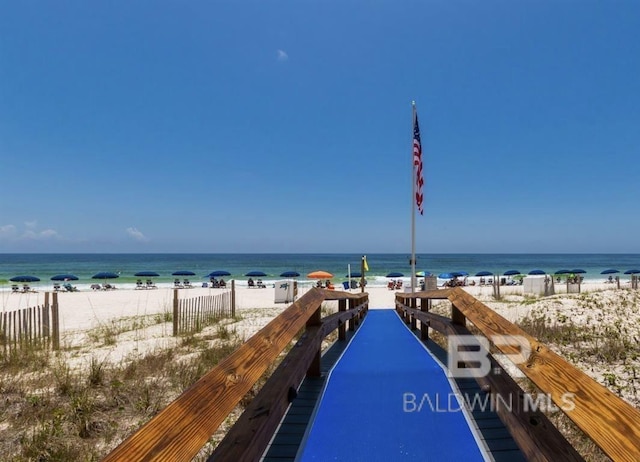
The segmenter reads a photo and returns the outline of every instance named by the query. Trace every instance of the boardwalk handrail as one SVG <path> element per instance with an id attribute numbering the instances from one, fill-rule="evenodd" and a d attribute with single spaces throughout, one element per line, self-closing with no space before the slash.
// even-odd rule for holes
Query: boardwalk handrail
<path id="1" fill-rule="evenodd" d="M 467 318 L 488 340 L 497 336 L 517 336 L 529 342 L 531 353 L 527 360 L 516 365 L 543 393 L 548 394 L 556 405 L 562 410 L 567 402 L 562 400 L 565 393 L 572 393 L 572 407 L 564 412 L 581 430 L 613 460 L 623 460 L 636 461 L 640 459 L 640 411 L 577 368 L 520 328 L 495 312 L 461 288 L 448 289 L 396 295 L 396 306 L 398 310 L 411 316 L 411 323 L 414 328 L 416 319 L 420 318 L 423 337 L 428 326 L 446 334 L 467 333 L 466 324 Z M 451 319 L 427 312 L 430 299 L 447 299 L 452 303 Z M 519 353 L 512 346 L 495 343 L 495 347 L 504 354 L 514 354 Z M 490 374 L 482 385 L 492 387 L 490 392 L 498 391 L 493 387 L 502 386 Z M 416 308 L 418 299 L 421 304 L 420 309 Z"/>
<path id="2" fill-rule="evenodd" d="M 221 362 L 104 458 L 104 462 L 141 460 L 150 461 L 189 461 L 196 455 L 236 406 L 301 330 L 306 326 L 306 333 L 287 356 L 240 418 L 254 421 L 266 396 L 272 397 L 282 391 L 283 364 L 296 364 L 292 383 L 299 379 L 300 370 L 313 374 L 319 374 L 320 343 L 329 332 L 339 327 L 342 338 L 345 321 L 357 319 L 368 308 L 368 293 L 353 294 L 342 292 L 312 288 Z M 286 409 L 279 403 L 261 414 L 271 417 L 262 420 L 258 428 L 263 437 L 259 439 L 251 439 L 251 445 L 236 446 L 243 457 L 232 460 L 250 459 L 243 451 L 249 450 L 254 453 L 264 449 L 269 440 L 264 437 L 273 433 Z M 340 312 L 321 320 L 321 303 L 326 300 L 338 300 Z M 246 438 L 237 424 L 234 438 Z M 287 386 L 283 391 L 286 398 L 290 392 Z M 347 299 L 351 308 L 346 312 Z M 255 431 L 255 426 L 248 431 Z"/>

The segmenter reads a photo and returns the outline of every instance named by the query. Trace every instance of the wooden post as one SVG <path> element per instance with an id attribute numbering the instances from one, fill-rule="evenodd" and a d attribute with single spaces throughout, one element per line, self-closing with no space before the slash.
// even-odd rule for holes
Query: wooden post
<path id="1" fill-rule="evenodd" d="M 410 316 L 411 322 L 411 329 L 412 331 L 417 329 L 417 320 L 414 315 L 412 315 Z M 412 299 L 411 300 L 411 306 L 412 308 L 417 309 L 418 298 L 414 298 Z"/>
<path id="2" fill-rule="evenodd" d="M 348 322 L 348 330 L 351 331 L 355 331 L 355 323 L 354 318 L 350 318 Z M 349 310 L 351 310 L 355 308 L 355 300 L 353 299 L 349 299 Z"/>
<path id="3" fill-rule="evenodd" d="M 420 326 L 421 336 L 421 340 L 429 340 L 429 327 L 427 322 L 421 321 Z M 430 312 L 431 299 L 422 298 L 420 301 L 420 311 L 425 312 Z"/>
<path id="4" fill-rule="evenodd" d="M 174 289 L 173 306 L 173 336 L 177 336 L 178 334 L 179 323 L 178 322 L 179 314 L 179 310 L 178 289 Z"/>
<path id="5" fill-rule="evenodd" d="M 344 323 L 343 323 L 339 325 L 338 330 L 338 339 L 341 340 L 346 340 L 346 327 Z M 339 312 L 345 312 L 347 308 L 347 304 L 346 299 L 342 299 L 338 301 L 338 304 Z"/>
<path id="6" fill-rule="evenodd" d="M 466 318 L 464 314 L 454 305 L 452 303 L 451 316 L 451 320 L 453 324 L 457 324 L 459 325 L 466 326 Z"/>
<path id="7" fill-rule="evenodd" d="M 307 371 L 307 377 L 321 377 L 321 347 L 319 346 Z M 313 326 L 318 326 L 322 323 L 321 314 L 321 306 L 319 306 L 314 312 L 311 316 L 306 323 L 306 328 Z"/>
<path id="8" fill-rule="evenodd" d="M 49 300 L 49 293 L 45 291 L 44 305 L 42 311 L 43 316 L 42 319 L 42 335 L 45 339 L 46 342 L 49 342 L 51 334 L 50 319 L 48 315 L 50 309 Z"/>
<path id="9" fill-rule="evenodd" d="M 235 317 L 236 307 L 235 287 L 235 280 L 231 280 L 231 318 Z"/>
<path id="10" fill-rule="evenodd" d="M 53 330 L 52 334 L 52 344 L 53 350 L 60 350 L 60 338 L 59 317 L 58 294 L 54 292 L 52 298 L 51 312 L 52 314 L 52 326 Z"/>

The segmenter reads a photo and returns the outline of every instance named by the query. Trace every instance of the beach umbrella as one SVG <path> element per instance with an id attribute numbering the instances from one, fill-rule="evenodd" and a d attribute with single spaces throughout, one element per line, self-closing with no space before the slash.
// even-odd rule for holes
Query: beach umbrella
<path id="1" fill-rule="evenodd" d="M 75 281 L 79 279 L 78 277 L 72 274 L 60 274 L 54 276 L 50 278 L 50 280 L 55 281 Z"/>
<path id="2" fill-rule="evenodd" d="M 307 274 L 307 278 L 314 279 L 330 279 L 334 277 L 334 275 L 326 271 L 318 270 L 320 271 L 315 271 Z"/>
<path id="3" fill-rule="evenodd" d="M 508 270 L 503 273 L 503 275 L 508 276 L 518 275 L 521 274 L 520 271 L 516 270 Z"/>
<path id="4" fill-rule="evenodd" d="M 110 272 L 101 272 L 92 276 L 92 279 L 114 279 L 119 277 L 120 276 L 116 273 Z"/>
<path id="5" fill-rule="evenodd" d="M 195 276 L 196 274 L 194 272 L 186 270 L 180 270 L 172 273 L 173 276 Z"/>
<path id="6" fill-rule="evenodd" d="M 387 278 L 395 278 L 404 277 L 404 274 L 399 272 L 391 272 L 386 275 Z"/>
<path id="7" fill-rule="evenodd" d="M 475 274 L 476 277 L 493 276 L 493 273 L 489 271 L 481 271 Z"/>
<path id="8" fill-rule="evenodd" d="M 29 275 L 22 275 L 20 276 L 16 276 L 10 279 L 10 281 L 15 282 L 27 283 L 36 282 L 40 281 L 41 280 L 37 277 Z"/>
<path id="9" fill-rule="evenodd" d="M 615 274 L 620 272 L 619 270 L 615 269 L 605 269 L 607 270 L 603 270 L 600 274 L 606 275 L 607 274 Z"/>
<path id="10" fill-rule="evenodd" d="M 267 274 L 261 271 L 251 271 L 247 273 L 246 272 L 245 277 L 266 277 L 267 275 Z"/>
<path id="11" fill-rule="evenodd" d="M 457 271 L 450 273 L 455 277 L 461 277 L 468 276 L 469 273 L 465 271 Z"/>
<path id="12" fill-rule="evenodd" d="M 420 271 L 416 273 L 417 278 L 418 277 L 425 277 L 430 276 L 433 274 L 427 271 Z"/>
<path id="13" fill-rule="evenodd" d="M 450 273 L 442 273 L 438 275 L 438 278 L 443 279 L 452 279 L 454 276 L 454 274 Z"/>
<path id="14" fill-rule="evenodd" d="M 134 274 L 134 276 L 139 277 L 159 277 L 159 274 L 155 272 L 151 271 L 142 271 Z"/>
<path id="15" fill-rule="evenodd" d="M 350 274 L 348 274 L 344 276 L 348 278 L 350 276 L 353 278 L 361 278 L 362 276 L 361 272 L 353 272 L 349 275 Z"/>
<path id="16" fill-rule="evenodd" d="M 636 269 L 632 269 L 625 271 L 624 274 L 629 275 L 637 274 L 640 273 L 640 270 Z"/>
<path id="17" fill-rule="evenodd" d="M 218 271 L 214 271 L 208 274 L 206 277 L 215 277 L 230 276 L 231 274 L 230 272 L 223 270 L 216 270 Z"/>
<path id="18" fill-rule="evenodd" d="M 569 272 L 571 273 L 578 274 L 585 274 L 586 272 L 585 270 L 581 269 L 573 269 Z"/>
<path id="19" fill-rule="evenodd" d="M 560 274 L 568 274 L 572 273 L 572 271 L 567 269 L 561 269 L 557 271 L 553 274 L 559 275 Z"/>
<path id="20" fill-rule="evenodd" d="M 544 275 L 546 274 L 545 271 L 538 269 L 534 269 L 536 270 L 532 270 L 527 274 L 532 275 Z"/>
<path id="21" fill-rule="evenodd" d="M 295 271 L 286 271 L 282 273 L 281 272 L 280 277 L 291 278 L 299 277 L 300 275 L 301 274 Z"/>

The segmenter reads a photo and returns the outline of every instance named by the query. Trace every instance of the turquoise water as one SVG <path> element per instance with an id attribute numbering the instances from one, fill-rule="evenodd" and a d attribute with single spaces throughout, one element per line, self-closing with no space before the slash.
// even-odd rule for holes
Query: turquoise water
<path id="1" fill-rule="evenodd" d="M 71 273 L 81 278 L 73 284 L 82 288 L 98 281 L 91 278 L 95 273 L 108 271 L 117 273 L 121 276 L 113 282 L 121 286 L 134 286 L 137 279 L 134 274 L 140 271 L 155 271 L 161 275 L 153 280 L 159 285 L 172 285 L 175 278 L 171 273 L 178 270 L 192 270 L 196 275 L 188 278 L 196 285 L 209 280 L 205 276 L 214 270 L 225 270 L 232 274 L 225 280 L 236 279 L 241 285 L 248 278 L 243 275 L 252 270 L 264 271 L 268 276 L 262 278 L 265 283 L 279 279 L 282 272 L 291 270 L 301 273 L 300 281 L 304 281 L 308 272 L 323 270 L 334 274 L 334 282 L 345 281 L 349 264 L 353 273 L 360 270 L 362 254 L 0 254 L 0 290 L 9 290 L 11 284 L 8 280 L 17 275 L 31 275 L 41 278 L 33 286 L 47 287 L 51 285 L 50 277 L 62 273 Z M 621 271 L 620 278 L 625 278 L 623 272 L 630 269 L 640 269 L 640 254 L 418 254 L 417 259 L 417 269 L 437 274 L 456 271 L 465 271 L 472 276 L 479 271 L 502 273 L 507 270 L 515 269 L 525 274 L 534 269 L 540 269 L 548 273 L 553 273 L 561 269 L 582 269 L 586 271 L 585 280 L 601 281 L 607 278 L 599 273 L 611 267 Z M 408 279 L 410 271 L 409 254 L 367 254 L 369 269 L 367 276 L 368 284 L 386 286 L 386 274 L 393 272 L 402 272 Z"/>

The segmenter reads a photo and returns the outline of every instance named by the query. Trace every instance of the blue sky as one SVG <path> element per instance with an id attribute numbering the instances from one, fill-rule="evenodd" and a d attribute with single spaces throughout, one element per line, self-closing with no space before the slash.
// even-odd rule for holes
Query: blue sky
<path id="1" fill-rule="evenodd" d="M 425 214 L 416 218 L 417 252 L 640 252 L 638 201 L 640 197 L 640 1 L 353 1 L 152 1 L 1 1 L 0 16 L 0 252 L 411 252 L 411 101 L 416 100 L 421 127 L 425 174 Z"/>

